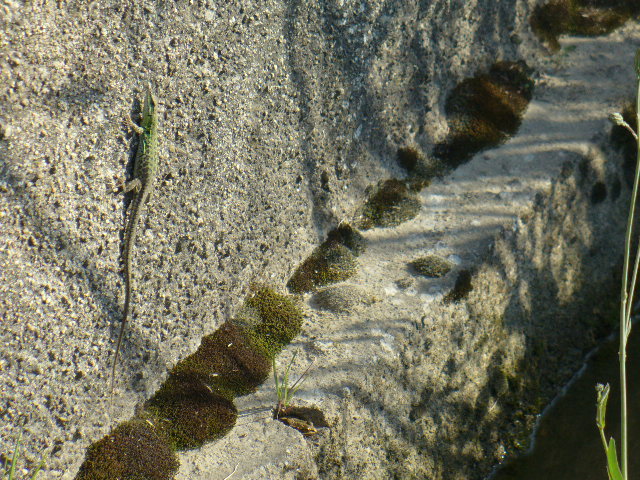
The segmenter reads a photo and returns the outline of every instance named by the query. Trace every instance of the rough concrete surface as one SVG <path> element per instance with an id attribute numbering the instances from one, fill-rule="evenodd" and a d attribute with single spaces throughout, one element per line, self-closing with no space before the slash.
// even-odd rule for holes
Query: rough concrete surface
<path id="1" fill-rule="evenodd" d="M 365 188 L 381 179 L 404 176 L 396 161 L 397 148 L 413 146 L 427 154 L 448 133 L 443 100 L 456 83 L 499 60 L 525 60 L 535 71 L 536 89 L 518 134 L 501 147 L 486 151 L 420 192 L 421 214 L 398 227 L 365 231 L 369 249 L 358 258 L 359 272 L 344 285 L 343 300 L 356 292 L 363 302 L 341 301 L 339 309 L 319 309 L 310 294 L 304 331 L 277 361 L 282 366 L 297 349 L 296 372 L 315 360 L 297 402 L 322 409 L 332 427 L 308 439 L 277 421 L 246 416 L 226 438 L 180 456 L 179 480 L 234 478 L 480 479 L 525 441 L 537 413 L 571 375 L 584 354 L 607 329 L 610 297 L 615 290 L 628 193 L 620 156 L 608 144 L 607 114 L 633 95 L 632 55 L 640 44 L 640 27 L 632 22 L 604 38 L 563 38 L 561 53 L 550 56 L 531 33 L 527 20 L 535 1 L 275 1 L 32 1 L 0 0 L 0 451 L 9 451 L 22 431 L 25 467 L 47 458 L 45 478 L 73 479 L 86 450 L 153 393 L 172 365 L 196 349 L 200 339 L 233 315 L 253 282 L 269 283 L 282 290 L 292 272 L 338 222 L 351 219 L 365 198 Z M 152 84 L 161 104 L 161 163 L 158 186 L 144 212 L 134 256 L 134 313 L 123 343 L 115 404 L 109 411 L 108 376 L 122 313 L 123 291 L 120 260 L 126 205 L 120 186 L 127 176 L 134 145 L 122 119 L 138 111 L 137 99 L 148 81 Z M 441 279 L 414 275 L 408 264 L 431 253 L 449 259 L 456 267 Z M 257 393 L 237 400 L 239 410 L 274 404 L 273 384 L 265 383 Z M 459 278 L 470 280 L 471 290 L 455 302 L 446 295 Z"/>

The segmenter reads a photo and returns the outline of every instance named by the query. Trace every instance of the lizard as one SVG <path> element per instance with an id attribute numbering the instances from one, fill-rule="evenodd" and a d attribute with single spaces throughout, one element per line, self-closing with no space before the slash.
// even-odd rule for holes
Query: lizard
<path id="1" fill-rule="evenodd" d="M 155 98 L 152 93 L 150 84 L 146 91 L 141 113 L 141 125 L 137 125 L 127 116 L 127 124 L 138 136 L 138 144 L 134 162 L 133 179 L 125 184 L 124 193 L 133 191 L 134 195 L 129 210 L 128 221 L 125 232 L 123 255 L 125 287 L 125 294 L 124 311 L 116 346 L 111 372 L 111 395 L 113 395 L 115 376 L 117 361 L 127 321 L 131 314 L 132 280 L 132 254 L 136 239 L 136 233 L 142 208 L 149 197 L 153 187 L 153 182 L 157 171 L 159 155 L 158 150 L 158 123 Z"/>

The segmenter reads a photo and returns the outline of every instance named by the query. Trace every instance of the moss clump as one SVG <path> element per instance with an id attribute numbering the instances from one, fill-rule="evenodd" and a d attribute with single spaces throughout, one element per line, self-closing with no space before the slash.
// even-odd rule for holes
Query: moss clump
<path id="1" fill-rule="evenodd" d="M 269 376 L 272 358 L 299 333 L 303 318 L 302 309 L 292 297 L 278 294 L 265 286 L 256 286 L 253 293 L 247 299 L 242 310 L 244 317 L 239 317 L 237 322 L 226 322 L 216 332 L 203 338 L 200 346 L 196 352 L 177 364 L 159 390 L 144 405 L 142 416 L 117 427 L 113 433 L 90 447 L 85 461 L 77 478 L 81 480 L 157 480 L 171 479 L 179 466 L 173 450 L 198 448 L 204 444 L 222 437 L 234 426 L 237 418 L 237 411 L 232 401 L 234 397 L 251 392 Z"/>
<path id="2" fill-rule="evenodd" d="M 415 193 L 409 190 L 404 182 L 396 179 L 390 179 L 379 182 L 375 188 L 370 189 L 368 198 L 361 210 L 359 216 L 358 227 L 362 229 L 369 229 L 375 227 L 392 227 L 400 224 L 417 216 L 420 209 L 420 202 Z"/>
<path id="3" fill-rule="evenodd" d="M 419 274 L 428 277 L 439 278 L 449 273 L 453 266 L 451 262 L 441 257 L 434 255 L 430 255 L 416 259 L 410 263 L 411 266 L 414 271 Z"/>
<path id="4" fill-rule="evenodd" d="M 456 280 L 455 284 L 453 288 L 444 298 L 444 302 L 457 302 L 465 298 L 471 291 L 473 287 L 472 284 L 472 275 L 470 271 L 465 269 L 460 271 Z"/>
<path id="5" fill-rule="evenodd" d="M 262 354 L 270 359 L 274 357 L 299 334 L 303 319 L 303 314 L 299 305 L 291 296 L 281 295 L 266 287 L 258 287 L 245 302 L 245 309 L 256 313 L 260 321 L 255 326 L 245 329 L 250 344 Z M 242 322 L 241 317 L 237 320 Z"/>
<path id="6" fill-rule="evenodd" d="M 119 425 L 107 436 L 89 447 L 84 461 L 77 475 L 75 480 L 168 480 L 173 479 L 179 465 L 177 458 L 166 437 L 149 422 L 139 419 L 134 419 Z"/>
<path id="7" fill-rule="evenodd" d="M 403 147 L 398 150 L 397 157 L 398 164 L 410 174 L 415 173 L 422 156 L 419 151 L 415 148 L 411 147 Z"/>
<path id="8" fill-rule="evenodd" d="M 446 140 L 435 147 L 434 154 L 446 165 L 455 168 L 471 159 L 477 152 L 499 144 L 516 132 L 520 125 L 522 116 L 532 96 L 533 90 L 533 82 L 529 76 L 529 68 L 522 62 L 498 62 L 492 66 L 489 72 L 466 80 L 457 85 L 448 96 L 445 103 L 445 111 L 449 120 L 450 132 Z"/>
<path id="9" fill-rule="evenodd" d="M 343 221 L 339 226 L 329 232 L 325 241 L 318 247 L 311 254 L 296 270 L 286 285 L 292 293 L 302 293 L 314 291 L 319 287 L 348 279 L 357 272 L 357 263 L 354 257 L 358 256 L 366 250 L 366 242 L 363 236 L 355 229 Z"/>
<path id="10" fill-rule="evenodd" d="M 408 173 L 407 183 L 411 191 L 418 192 L 429 185 L 431 180 L 435 177 L 444 173 L 443 166 L 441 162 L 433 158 L 426 158 L 417 148 L 411 147 L 403 147 L 398 150 L 397 157 L 398 164 Z"/>
<path id="11" fill-rule="evenodd" d="M 352 285 L 341 285 L 324 288 L 320 290 L 314 295 L 313 300 L 314 305 L 318 308 L 338 313 L 347 313 L 351 312 L 359 306 L 367 306 L 372 304 L 377 300 L 374 295 L 369 292 L 364 288 Z"/>
<path id="12" fill-rule="evenodd" d="M 180 362 L 173 369 L 171 373 L 194 372 L 207 378 L 207 384 L 215 392 L 228 397 L 233 397 L 253 392 L 261 384 L 267 379 L 271 366 L 271 359 L 262 352 L 256 350 L 249 340 L 251 336 L 246 329 L 231 322 L 226 322 L 212 334 L 204 337 L 198 350 Z"/>
<path id="13" fill-rule="evenodd" d="M 298 267 L 286 285 L 292 293 L 302 293 L 314 291 L 319 287 L 345 280 L 353 276 L 357 271 L 357 263 L 351 250 L 341 243 L 335 241 L 327 240 L 313 251 L 311 255 Z"/>
<path id="14" fill-rule="evenodd" d="M 539 5 L 535 7 L 531 15 L 530 24 L 534 33 L 554 51 L 559 50 L 560 46 L 557 38 L 563 34 L 570 34 L 588 36 L 594 36 L 606 34 L 621 26 L 631 17 L 640 13 L 640 4 L 635 0 L 554 0 L 544 5 Z"/>
<path id="15" fill-rule="evenodd" d="M 355 229 L 346 223 L 342 222 L 339 226 L 328 233 L 326 243 L 334 243 L 343 245 L 350 250 L 354 256 L 358 256 L 366 251 L 366 242 L 363 236 Z"/>
<path id="16" fill-rule="evenodd" d="M 596 182 L 593 186 L 591 191 L 590 200 L 592 204 L 597 204 L 603 202 L 607 197 L 607 190 L 606 185 L 602 182 Z"/>
<path id="17" fill-rule="evenodd" d="M 218 439 L 225 435 L 235 424 L 237 416 L 237 411 L 231 400 L 215 393 L 207 384 L 209 377 L 195 372 L 182 371 L 177 373 L 172 373 L 154 396 L 145 403 L 145 410 L 156 419 L 160 428 L 165 432 L 176 449 L 188 449 L 197 448 L 208 442 Z"/>

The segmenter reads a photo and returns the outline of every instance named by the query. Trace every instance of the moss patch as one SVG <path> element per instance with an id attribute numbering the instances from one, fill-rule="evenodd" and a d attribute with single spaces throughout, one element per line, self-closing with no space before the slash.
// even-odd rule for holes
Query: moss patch
<path id="1" fill-rule="evenodd" d="M 414 147 L 403 147 L 398 150 L 397 157 L 397 162 L 408 174 L 407 182 L 408 186 L 411 191 L 418 192 L 429 185 L 433 178 L 443 174 L 445 170 L 442 164 L 439 160 L 432 158 L 427 158 L 421 151 Z"/>
<path id="2" fill-rule="evenodd" d="M 602 182 L 597 182 L 593 185 L 590 196 L 590 200 L 592 204 L 597 204 L 603 202 L 607 197 L 607 190 L 606 185 Z"/>
<path id="3" fill-rule="evenodd" d="M 271 359 L 262 352 L 256 350 L 249 340 L 251 335 L 243 328 L 231 322 L 225 322 L 220 328 L 213 333 L 204 337 L 198 350 L 177 364 L 171 374 L 194 372 L 207 378 L 208 386 L 221 395 L 229 397 L 239 396 L 252 392 L 267 379 L 271 368 Z"/>
<path id="4" fill-rule="evenodd" d="M 121 479 L 126 480 L 163 480 L 172 478 L 179 465 L 173 450 L 198 448 L 204 444 L 222 437 L 234 426 L 237 418 L 237 411 L 232 401 L 234 397 L 251 392 L 268 377 L 271 367 L 271 360 L 299 333 L 303 319 L 302 309 L 294 297 L 279 294 L 265 286 L 254 286 L 254 291 L 246 300 L 237 321 L 224 323 L 216 332 L 203 338 L 198 350 L 177 364 L 159 390 L 145 404 L 140 416 L 117 427 L 114 432 L 91 446 L 77 478 L 81 480 Z"/>
<path id="5" fill-rule="evenodd" d="M 350 250 L 354 256 L 358 256 L 364 252 L 366 248 L 366 242 L 363 236 L 355 229 L 348 224 L 343 222 L 336 228 L 330 231 L 327 237 L 326 243 L 335 243 L 343 245 Z"/>
<path id="6" fill-rule="evenodd" d="M 341 243 L 335 241 L 327 240 L 313 251 L 311 255 L 298 267 L 286 285 L 292 293 L 302 293 L 314 291 L 319 287 L 346 280 L 356 274 L 357 270 L 357 263 L 351 250 Z"/>
<path id="7" fill-rule="evenodd" d="M 419 151 L 415 148 L 411 147 L 403 147 L 398 150 L 397 157 L 398 164 L 410 174 L 415 173 L 422 156 Z"/>
<path id="8" fill-rule="evenodd" d="M 558 37 L 563 34 L 569 34 L 587 36 L 594 36 L 606 34 L 621 26 L 631 17 L 640 14 L 640 3 L 635 0 L 554 0 L 544 5 L 539 5 L 535 7 L 531 15 L 530 24 L 534 33 L 555 52 L 560 48 Z"/>
<path id="9" fill-rule="evenodd" d="M 173 479 L 179 464 L 176 456 L 162 433 L 149 422 L 139 419 L 135 419 L 119 425 L 107 436 L 89 447 L 84 461 L 75 480 L 168 480 Z"/>
<path id="10" fill-rule="evenodd" d="M 530 69 L 522 62 L 497 62 L 488 72 L 466 80 L 457 85 L 448 96 L 445 103 L 445 111 L 449 120 L 450 132 L 446 140 L 435 147 L 434 154 L 445 165 L 455 168 L 471 159 L 477 152 L 499 144 L 516 132 L 520 125 L 522 116 L 532 96 L 534 83 L 530 77 Z"/>
<path id="11" fill-rule="evenodd" d="M 417 259 L 410 263 L 411 268 L 417 273 L 427 277 L 438 278 L 447 274 L 453 267 L 452 263 L 441 257 L 434 255 L 429 255 Z"/>
<path id="12" fill-rule="evenodd" d="M 171 374 L 154 396 L 145 403 L 145 410 L 156 418 L 161 429 L 165 431 L 171 442 L 178 449 L 188 449 L 197 448 L 208 442 L 218 439 L 225 435 L 235 424 L 237 416 L 237 411 L 231 400 L 215 393 L 207 384 L 208 376 L 193 372 L 185 371 Z"/>
<path id="13" fill-rule="evenodd" d="M 260 323 L 252 328 L 247 328 L 248 339 L 252 346 L 256 348 L 270 359 L 274 357 L 299 334 L 303 319 L 303 312 L 298 302 L 291 296 L 279 294 L 267 287 L 258 287 L 245 302 L 246 307 L 259 315 Z"/>
<path id="14" fill-rule="evenodd" d="M 472 275 L 470 271 L 465 269 L 460 271 L 457 278 L 454 286 L 450 292 L 444 297 L 444 302 L 457 302 L 465 298 L 471 291 L 473 287 L 472 282 Z"/>
<path id="15" fill-rule="evenodd" d="M 380 182 L 373 188 L 369 188 L 369 195 L 367 200 L 360 211 L 357 226 L 362 229 L 369 229 L 375 227 L 392 227 L 400 224 L 417 216 L 420 209 L 420 202 L 416 194 L 408 189 L 406 183 L 396 179 L 389 179 Z"/>
<path id="16" fill-rule="evenodd" d="M 351 285 L 341 285 L 323 288 L 316 293 L 313 298 L 313 303 L 316 308 L 331 311 L 337 313 L 348 313 L 354 311 L 357 307 L 371 305 L 377 301 L 376 297 L 366 289 L 362 287 Z"/>

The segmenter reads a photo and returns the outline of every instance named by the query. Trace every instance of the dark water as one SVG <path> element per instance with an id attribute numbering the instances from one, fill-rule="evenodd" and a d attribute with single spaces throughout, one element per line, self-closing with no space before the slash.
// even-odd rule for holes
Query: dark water
<path id="1" fill-rule="evenodd" d="M 585 371 L 569 388 L 565 395 L 552 406 L 541 420 L 532 452 L 502 467 L 491 479 L 496 480 L 607 480 L 606 459 L 599 433 L 595 423 L 596 383 L 610 383 L 611 389 L 607 410 L 606 429 L 607 439 L 614 434 L 620 456 L 619 441 L 619 386 L 618 341 L 617 336 L 615 340 L 607 341 L 589 360 Z M 629 479 L 640 479 L 640 324 L 636 323 L 633 327 L 629 343 L 627 347 L 628 436 Z"/>

